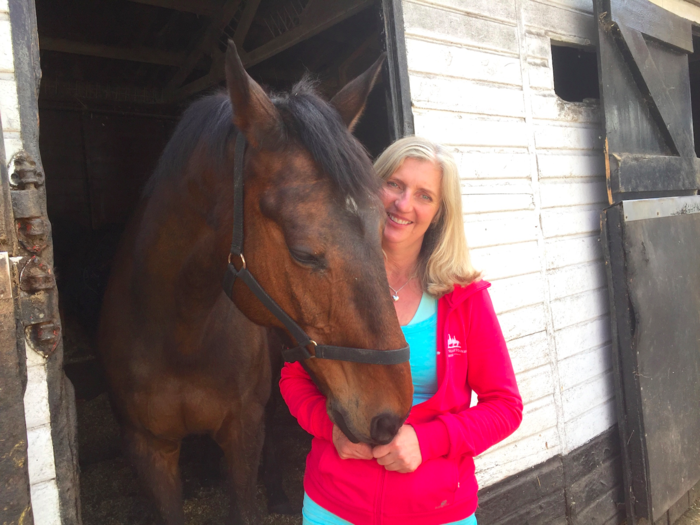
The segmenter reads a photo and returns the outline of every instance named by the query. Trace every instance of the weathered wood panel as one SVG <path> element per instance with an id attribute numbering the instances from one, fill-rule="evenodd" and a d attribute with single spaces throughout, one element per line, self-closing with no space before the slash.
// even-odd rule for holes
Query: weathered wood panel
<path id="1" fill-rule="evenodd" d="M 455 152 L 461 172 L 465 227 L 475 265 L 493 285 L 491 292 L 525 398 L 531 404 L 546 401 L 559 421 L 538 417 L 493 450 L 492 459 L 478 459 L 477 470 L 480 482 L 487 485 L 506 475 L 584 443 L 614 423 L 614 412 L 609 401 L 609 343 L 608 312 L 601 250 L 598 242 L 600 210 L 606 201 L 600 104 L 593 100 L 574 104 L 559 99 L 554 92 L 550 38 L 579 45 L 592 45 L 596 39 L 591 0 L 524 0 L 511 12 L 512 1 L 462 3 L 454 0 L 404 1 L 408 55 L 416 133 L 448 145 Z M 534 454 L 517 457 L 518 441 L 528 438 Z M 591 415 L 597 415 L 602 424 L 590 424 Z M 572 363 L 585 367 L 582 376 Z M 580 420 L 580 429 L 566 426 Z"/>

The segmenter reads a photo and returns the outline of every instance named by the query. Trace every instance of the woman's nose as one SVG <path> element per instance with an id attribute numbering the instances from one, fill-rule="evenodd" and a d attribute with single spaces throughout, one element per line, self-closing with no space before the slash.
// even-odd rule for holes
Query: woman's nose
<path id="1" fill-rule="evenodd" d="M 398 197 L 395 202 L 395 205 L 398 210 L 405 210 L 408 208 L 409 204 L 410 201 L 408 197 L 407 192 L 402 192 Z"/>

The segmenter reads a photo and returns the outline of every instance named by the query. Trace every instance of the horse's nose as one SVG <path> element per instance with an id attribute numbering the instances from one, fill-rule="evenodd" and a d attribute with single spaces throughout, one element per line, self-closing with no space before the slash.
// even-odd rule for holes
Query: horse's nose
<path id="1" fill-rule="evenodd" d="M 380 444 L 386 444 L 392 441 L 393 437 L 396 435 L 402 424 L 403 419 L 397 415 L 385 413 L 374 417 L 371 422 L 370 437 L 376 442 Z"/>

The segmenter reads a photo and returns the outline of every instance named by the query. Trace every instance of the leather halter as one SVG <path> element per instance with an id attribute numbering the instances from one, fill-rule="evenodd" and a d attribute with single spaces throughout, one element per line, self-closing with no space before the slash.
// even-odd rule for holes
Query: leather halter
<path id="1" fill-rule="evenodd" d="M 224 277 L 223 288 L 228 297 L 233 301 L 233 286 L 237 278 L 241 279 L 261 302 L 287 329 L 299 346 L 282 350 L 284 361 L 293 362 L 314 358 L 346 361 L 359 363 L 389 365 L 402 363 L 408 361 L 410 356 L 409 346 L 394 350 L 385 350 L 365 349 L 317 344 L 303 330 L 265 291 L 249 271 L 242 253 L 243 239 L 243 171 L 246 142 L 244 135 L 240 132 L 236 136 L 234 170 L 234 205 L 233 238 L 228 263 L 228 268 Z M 233 258 L 239 258 L 241 265 L 239 270 L 231 262 Z M 310 347 L 314 347 L 314 353 L 309 352 Z"/>

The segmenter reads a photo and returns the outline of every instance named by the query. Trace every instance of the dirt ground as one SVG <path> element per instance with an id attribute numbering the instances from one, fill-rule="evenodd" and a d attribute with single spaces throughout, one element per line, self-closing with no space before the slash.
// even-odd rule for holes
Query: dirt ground
<path id="1" fill-rule="evenodd" d="M 82 518 L 84 525 L 149 525 L 159 523 L 156 509 L 147 497 L 131 467 L 122 454 L 118 427 L 111 411 L 106 392 L 90 400 L 78 400 L 79 441 Z M 184 442 L 180 462 L 183 482 L 184 506 L 187 525 L 214 525 L 226 523 L 228 504 L 227 487 L 219 449 L 209 437 L 193 436 Z M 305 457 L 310 447 L 310 436 L 299 427 L 283 405 L 277 411 L 274 431 L 279 436 L 284 486 L 294 508 L 300 509 L 303 496 L 302 482 Z M 301 516 L 267 515 L 264 486 L 259 482 L 257 498 L 260 509 L 267 518 L 263 521 L 263 525 L 301 525 Z"/>

